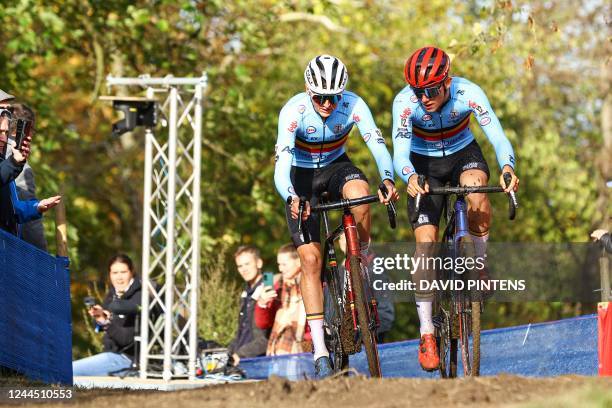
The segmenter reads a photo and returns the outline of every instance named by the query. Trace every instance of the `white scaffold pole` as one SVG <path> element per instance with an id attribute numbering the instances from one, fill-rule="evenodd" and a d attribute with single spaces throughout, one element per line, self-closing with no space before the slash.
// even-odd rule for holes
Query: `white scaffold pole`
<path id="1" fill-rule="evenodd" d="M 172 357 L 173 333 L 174 301 L 174 284 L 175 270 L 174 266 L 175 256 L 175 221 L 176 209 L 175 204 L 176 185 L 177 137 L 177 104 L 178 90 L 173 86 L 170 90 L 170 113 L 169 117 L 168 162 L 167 208 L 166 233 L 167 240 L 166 247 L 165 294 L 165 309 L 166 317 L 164 331 L 164 342 L 163 379 L 168 382 L 172 377 Z"/>
<path id="2" fill-rule="evenodd" d="M 190 295 L 190 315 L 191 323 L 189 339 L 189 343 L 196 346 L 190 347 L 188 367 L 190 379 L 195 379 L 195 367 L 198 339 L 197 326 L 199 285 L 200 263 L 200 210 L 201 206 L 200 187 L 201 178 L 202 112 L 203 84 L 198 84 L 195 88 L 194 127 L 194 139 L 193 172 L 194 177 L 193 186 L 192 205 L 194 209 L 192 216 L 192 233 L 193 241 L 192 245 L 191 280 L 192 289 Z"/>
<path id="3" fill-rule="evenodd" d="M 142 254 L 142 282 L 143 288 L 141 296 L 141 310 L 142 310 L 140 322 L 140 342 L 139 346 L 140 352 L 139 360 L 140 374 L 140 378 L 146 378 L 148 359 L 147 360 L 149 339 L 148 333 L 149 319 L 149 298 L 151 291 L 149 284 L 151 280 L 149 275 L 150 265 L 150 261 L 149 257 L 151 240 L 150 232 L 151 230 L 151 207 L 150 207 L 152 192 L 152 172 L 153 150 L 153 142 L 154 136 L 151 129 L 147 128 L 145 132 L 145 168 L 144 177 L 143 212 Z"/>
<path id="4" fill-rule="evenodd" d="M 139 343 L 139 365 L 141 378 L 160 377 L 167 381 L 176 378 L 195 378 L 198 340 L 197 320 L 200 273 L 201 171 L 203 116 L 203 98 L 207 85 L 207 78 L 204 74 L 196 78 L 177 78 L 170 76 L 155 79 L 148 76 L 129 78 L 106 77 L 109 89 L 115 86 L 134 86 L 142 89 L 136 95 L 121 97 L 107 97 L 103 99 L 131 103 L 155 103 L 162 128 L 145 128 L 145 155 L 142 252 L 142 273 L 143 285 Z M 137 96 L 145 91 L 146 97 Z"/>

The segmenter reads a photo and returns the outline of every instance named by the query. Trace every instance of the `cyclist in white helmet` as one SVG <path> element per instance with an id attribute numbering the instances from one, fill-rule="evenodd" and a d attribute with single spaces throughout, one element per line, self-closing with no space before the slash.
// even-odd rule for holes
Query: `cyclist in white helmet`
<path id="1" fill-rule="evenodd" d="M 286 216 L 290 234 L 299 254 L 303 271 L 300 284 L 314 347 L 315 371 L 317 379 L 331 375 L 332 370 L 328 351 L 325 345 L 323 330 L 323 296 L 320 275 L 322 261 L 321 254 L 320 221 L 317 213 L 310 213 L 309 205 L 305 209 L 302 228 L 310 234 L 311 242 L 306 244 L 297 230 L 299 196 L 305 197 L 313 204 L 317 202 L 321 193 L 325 191 L 330 192 L 330 200 L 335 201 L 341 198 L 357 198 L 369 195 L 368 179 L 348 158 L 344 146 L 353 127 L 357 126 L 363 139 L 375 158 L 381 179 L 390 193 L 385 197 L 379 192 L 380 201 L 386 204 L 398 198 L 393 179 L 393 165 L 383 137 L 376 125 L 367 104 L 357 95 L 344 89 L 349 78 L 346 68 L 338 58 L 328 55 L 320 55 L 310 61 L 304 73 L 306 91 L 296 95 L 287 102 L 280 112 L 276 148 L 275 182 L 277 190 L 286 203 Z M 352 210 L 358 225 L 362 254 L 366 255 L 370 240 L 370 214 L 368 205 L 362 205 Z"/>

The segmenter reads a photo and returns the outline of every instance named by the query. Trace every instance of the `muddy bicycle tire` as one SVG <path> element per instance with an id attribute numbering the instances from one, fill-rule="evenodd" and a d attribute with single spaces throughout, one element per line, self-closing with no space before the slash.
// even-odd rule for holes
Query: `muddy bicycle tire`
<path id="1" fill-rule="evenodd" d="M 462 329 L 460 335 L 460 339 L 464 376 L 479 376 L 480 372 L 480 330 L 481 302 L 470 301 L 470 312 L 462 314 Z"/>
<path id="2" fill-rule="evenodd" d="M 349 263 L 352 286 L 355 298 L 355 305 L 357 309 L 357 315 L 362 342 L 365 349 L 369 370 L 371 377 L 382 377 L 375 333 L 375 328 L 371 329 L 370 326 L 371 318 L 370 320 L 368 302 L 365 296 L 365 292 L 364 283 L 361 274 L 361 264 L 358 256 L 351 256 Z"/>

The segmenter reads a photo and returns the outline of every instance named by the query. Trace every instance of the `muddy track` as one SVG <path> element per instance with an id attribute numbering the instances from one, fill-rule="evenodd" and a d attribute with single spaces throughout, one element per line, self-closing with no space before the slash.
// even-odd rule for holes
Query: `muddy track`
<path id="1" fill-rule="evenodd" d="M 529 378 L 507 375 L 453 380 L 418 379 L 408 378 L 368 379 L 362 377 L 340 378 L 316 382 L 312 381 L 293 382 L 274 377 L 264 382 L 217 385 L 196 390 L 172 392 L 102 390 L 79 390 L 75 399 L 65 404 L 44 404 L 45 407 L 55 406 L 62 407 L 77 404 L 81 407 L 104 408 L 119 406 L 123 408 L 164 407 L 178 408 L 183 407 L 211 408 L 216 407 L 286 407 L 290 408 L 357 407 L 441 407 L 464 406 L 488 407 L 511 406 L 612 406 L 612 377 L 605 378 L 574 376 L 567 376 L 548 378 Z"/>

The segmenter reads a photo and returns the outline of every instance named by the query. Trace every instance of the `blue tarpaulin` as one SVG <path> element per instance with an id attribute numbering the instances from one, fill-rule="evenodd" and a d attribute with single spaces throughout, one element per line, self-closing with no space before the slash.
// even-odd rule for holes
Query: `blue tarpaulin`
<path id="1" fill-rule="evenodd" d="M 549 322 L 483 331 L 481 337 L 481 375 L 493 375 L 504 373 L 528 376 L 556 376 L 566 374 L 597 375 L 597 318 L 595 314 Z M 274 375 L 294 380 L 314 377 L 314 370 L 311 353 L 304 353 L 297 355 L 242 359 L 240 365 L 246 372 L 249 379 L 264 379 Z M 418 340 L 381 344 L 379 350 L 383 377 L 413 377 L 438 378 L 438 373 L 427 373 L 420 368 L 417 359 Z M 361 373 L 367 374 L 367 363 L 362 352 L 350 358 L 350 366 Z"/>
<path id="2" fill-rule="evenodd" d="M 51 383 L 72 384 L 72 329 L 68 259 L 64 257 L 54 257 L 0 229 L 0 365 L 16 370 L 31 379 Z"/>

